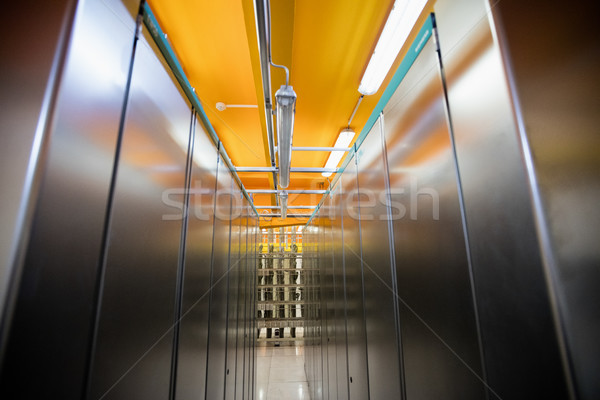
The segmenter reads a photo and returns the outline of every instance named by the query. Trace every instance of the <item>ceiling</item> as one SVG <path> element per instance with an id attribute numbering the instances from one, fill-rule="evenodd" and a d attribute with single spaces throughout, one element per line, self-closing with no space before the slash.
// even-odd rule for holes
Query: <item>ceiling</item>
<path id="1" fill-rule="evenodd" d="M 360 96 L 358 86 L 387 16 L 393 5 L 394 0 L 271 0 L 271 34 L 273 63 L 286 65 L 290 71 L 290 82 L 297 96 L 293 146 L 333 146 L 341 130 L 345 128 Z M 227 152 L 236 167 L 270 167 L 259 54 L 253 0 L 150 0 L 149 4 L 173 48 Z M 350 126 L 358 135 L 366 122 L 391 77 L 390 72 L 378 92 L 363 99 Z M 328 189 L 329 182 L 320 173 L 291 173 L 289 189 Z M 323 167 L 330 153 L 302 151 L 292 153 L 292 167 Z M 238 173 L 246 189 L 273 189 L 272 173 Z M 307 213 L 311 210 L 294 210 L 293 205 L 317 205 L 322 195 L 289 194 L 289 214 Z M 261 226 L 276 226 L 305 223 L 307 218 L 261 219 Z M 286 81 L 283 69 L 271 68 L 272 95 Z M 275 205 L 275 196 L 266 194 L 254 194 L 255 206 Z M 216 110 L 217 101 L 232 105 L 256 105 L 258 108 L 228 108 L 223 111 Z M 402 50 L 391 71 L 395 70 L 403 54 Z"/>

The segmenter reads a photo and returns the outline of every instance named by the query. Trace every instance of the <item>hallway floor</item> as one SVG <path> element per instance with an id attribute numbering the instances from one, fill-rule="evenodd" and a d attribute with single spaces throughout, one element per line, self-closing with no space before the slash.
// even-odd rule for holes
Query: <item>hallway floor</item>
<path id="1" fill-rule="evenodd" d="M 305 400 L 310 399 L 307 380 L 304 368 L 304 347 L 300 346 L 268 347 L 257 347 L 257 389 L 256 394 L 258 400 Z"/>

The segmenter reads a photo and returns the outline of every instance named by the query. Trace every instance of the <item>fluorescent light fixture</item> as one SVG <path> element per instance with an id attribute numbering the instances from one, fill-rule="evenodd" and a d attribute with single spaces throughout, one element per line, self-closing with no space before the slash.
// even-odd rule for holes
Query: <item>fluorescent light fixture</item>
<path id="1" fill-rule="evenodd" d="M 364 95 L 371 95 L 377 92 L 381 84 L 387 75 L 393 63 L 417 21 L 428 1 L 426 0 L 396 0 L 392 10 L 388 18 L 363 76 L 358 91 Z"/>
<path id="2" fill-rule="evenodd" d="M 278 140 L 277 147 L 279 166 L 279 186 L 284 189 L 289 186 L 289 182 L 291 161 L 292 143 L 295 108 L 296 96 L 292 86 L 282 85 L 275 95 L 277 106 L 276 114 L 277 118 L 277 138 Z"/>
<path id="3" fill-rule="evenodd" d="M 338 148 L 348 148 L 354 137 L 355 133 L 352 129 L 344 129 L 339 135 L 335 143 L 334 147 Z M 324 168 L 336 168 L 340 161 L 344 155 L 345 151 L 332 151 L 330 154 L 328 159 Z M 321 176 L 328 177 L 333 174 L 330 172 L 323 172 Z"/>
<path id="4" fill-rule="evenodd" d="M 279 201 L 280 206 L 281 218 L 284 219 L 287 217 L 288 193 L 282 190 L 279 194 L 280 203 Z"/>

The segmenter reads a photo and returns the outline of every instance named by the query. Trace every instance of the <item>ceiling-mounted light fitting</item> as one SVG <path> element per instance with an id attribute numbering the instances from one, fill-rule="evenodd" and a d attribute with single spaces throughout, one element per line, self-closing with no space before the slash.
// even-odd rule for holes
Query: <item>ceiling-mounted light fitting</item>
<path id="1" fill-rule="evenodd" d="M 358 91 L 364 95 L 371 95 L 377 92 L 381 84 L 387 75 L 392 65 L 427 3 L 427 0 L 396 0 L 392 10 L 388 18 L 363 76 Z"/>
<path id="2" fill-rule="evenodd" d="M 334 147 L 347 148 L 350 144 L 356 133 L 351 129 L 348 128 L 341 131 L 335 143 Z M 345 151 L 332 151 L 329 156 L 324 168 L 336 168 L 339 163 L 344 155 Z M 321 176 L 328 177 L 333 174 L 330 172 L 323 172 Z"/>
<path id="3" fill-rule="evenodd" d="M 287 217 L 288 193 L 282 190 L 279 194 L 281 218 L 284 219 Z"/>
<path id="4" fill-rule="evenodd" d="M 293 130 L 295 109 L 296 95 L 291 85 L 282 85 L 275 95 L 277 106 L 276 110 L 277 126 L 277 149 L 279 165 L 279 186 L 286 189 L 289 185 L 292 147 Z"/>

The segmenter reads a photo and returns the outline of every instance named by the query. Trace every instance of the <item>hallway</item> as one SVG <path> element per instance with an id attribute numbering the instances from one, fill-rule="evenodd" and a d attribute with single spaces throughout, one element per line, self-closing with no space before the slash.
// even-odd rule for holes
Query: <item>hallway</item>
<path id="1" fill-rule="evenodd" d="M 1 15 L 5 32 L 0 47 L 0 399 L 117 400 L 459 400 L 600 399 L 600 104 L 600 43 L 594 22 L 597 4 L 507 0 L 26 0 L 8 2 Z"/>
<path id="2" fill-rule="evenodd" d="M 256 349 L 257 365 L 256 388 L 256 400 L 308 400 L 310 399 L 307 381 L 304 368 L 304 346 L 285 346 L 279 347 L 261 346 Z"/>

